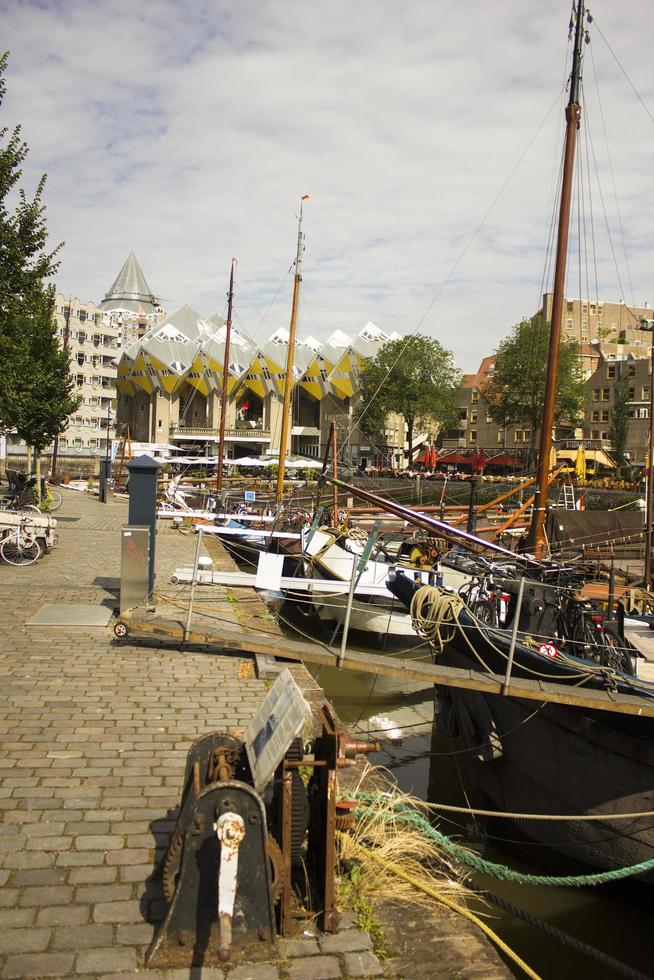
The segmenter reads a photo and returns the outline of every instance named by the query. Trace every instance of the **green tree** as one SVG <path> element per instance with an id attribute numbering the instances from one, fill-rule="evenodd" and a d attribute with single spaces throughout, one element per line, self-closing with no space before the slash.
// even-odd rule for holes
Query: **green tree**
<path id="1" fill-rule="evenodd" d="M 42 175 L 33 198 L 29 199 L 19 184 L 28 148 L 22 138 L 20 124 L 10 130 L 6 127 L 0 128 L 0 365 L 0 427 L 15 430 L 38 452 L 42 451 L 55 436 L 66 428 L 68 415 L 78 406 L 80 400 L 74 397 L 68 355 L 59 348 L 54 315 L 55 289 L 46 282 L 58 269 L 56 257 L 62 245 L 48 252 L 44 204 L 42 200 L 46 177 Z M 0 107 L 4 101 L 8 56 L 6 52 L 0 59 Z"/>
<path id="2" fill-rule="evenodd" d="M 540 314 L 530 319 L 523 320 L 512 328 L 510 335 L 501 342 L 496 351 L 494 372 L 482 389 L 482 393 L 495 422 L 502 425 L 517 424 L 530 425 L 532 452 L 540 429 L 543 410 L 549 341 L 549 325 Z M 555 411 L 556 424 L 565 421 L 575 424 L 582 415 L 585 396 L 585 384 L 581 366 L 579 346 L 575 341 L 562 341 L 559 350 L 559 364 Z"/>
<path id="3" fill-rule="evenodd" d="M 614 403 L 612 408 L 609 434 L 619 471 L 625 466 L 625 454 L 629 425 L 629 394 L 630 382 L 627 373 L 623 372 L 616 381 L 614 387 Z"/>
<path id="4" fill-rule="evenodd" d="M 454 365 L 452 355 L 435 339 L 419 335 L 411 335 L 387 343 L 365 365 L 358 380 L 357 393 L 360 407 L 356 417 L 357 424 L 368 436 L 382 432 L 385 418 L 392 413 L 400 415 L 406 423 L 410 465 L 413 458 L 413 444 L 414 432 L 417 425 L 439 425 L 444 428 L 451 426 L 457 416 L 456 394 L 461 375 Z"/>

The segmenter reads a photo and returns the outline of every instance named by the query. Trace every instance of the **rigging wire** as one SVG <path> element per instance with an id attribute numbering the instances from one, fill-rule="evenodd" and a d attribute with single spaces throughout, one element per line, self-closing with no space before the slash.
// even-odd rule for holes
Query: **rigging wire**
<path id="1" fill-rule="evenodd" d="M 602 100 L 593 52 L 591 44 L 591 61 L 601 124 L 612 187 L 613 195 L 625 262 L 627 278 L 632 305 L 634 305 L 634 293 L 624 230 L 615 179 L 615 175 L 612 160 Z"/>

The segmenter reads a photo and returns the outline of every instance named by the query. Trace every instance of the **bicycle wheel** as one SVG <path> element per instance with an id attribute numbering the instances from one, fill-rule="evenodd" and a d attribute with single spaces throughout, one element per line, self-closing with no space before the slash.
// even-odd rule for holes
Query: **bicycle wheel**
<path id="1" fill-rule="evenodd" d="M 58 510 L 61 506 L 63 501 L 63 497 L 60 491 L 55 488 L 50 487 L 46 496 L 46 499 L 49 504 L 49 508 L 51 512 Z"/>
<path id="2" fill-rule="evenodd" d="M 486 625 L 493 627 L 498 627 L 498 619 L 496 607 L 494 603 L 486 598 L 475 602 L 471 605 L 471 610 L 476 618 Z"/>
<path id="3" fill-rule="evenodd" d="M 39 542 L 35 539 L 29 539 L 23 535 L 17 535 L 13 534 L 4 538 L 0 546 L 0 555 L 5 562 L 12 565 L 24 565 L 34 563 L 41 555 L 41 548 Z"/>

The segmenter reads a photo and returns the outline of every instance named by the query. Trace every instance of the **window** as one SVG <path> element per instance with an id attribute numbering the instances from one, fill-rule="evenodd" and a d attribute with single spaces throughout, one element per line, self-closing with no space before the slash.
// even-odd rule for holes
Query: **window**
<path id="1" fill-rule="evenodd" d="M 611 324 L 611 331 L 613 332 L 617 332 L 618 328 L 618 324 L 614 322 L 614 323 Z"/>
<path id="2" fill-rule="evenodd" d="M 586 319 L 582 319 L 582 329 L 587 329 L 588 327 L 588 320 Z"/>
<path id="3" fill-rule="evenodd" d="M 78 365 L 82 366 L 85 362 L 85 355 L 81 352 L 77 354 L 76 358 Z"/>
<path id="4" fill-rule="evenodd" d="M 600 398 L 600 389 L 598 388 L 594 388 L 593 391 L 593 400 L 598 401 Z"/>
<path id="5" fill-rule="evenodd" d="M 80 322 L 85 322 L 87 318 L 87 311 L 85 310 L 80 309 L 78 314 Z"/>
<path id="6" fill-rule="evenodd" d="M 572 318 L 568 318 L 566 322 L 567 327 L 568 329 L 572 329 L 573 327 L 573 320 Z"/>
<path id="7" fill-rule="evenodd" d="M 641 400 L 645 400 L 649 399 L 650 395 L 650 391 L 649 386 L 642 386 L 641 389 Z"/>
<path id="8" fill-rule="evenodd" d="M 472 429 L 469 433 L 469 442 L 472 443 L 476 443 L 477 439 L 477 431 Z"/>
<path id="9" fill-rule="evenodd" d="M 598 329 L 602 329 L 603 327 L 603 319 L 600 318 L 602 317 L 598 317 L 597 323 Z"/>
<path id="10" fill-rule="evenodd" d="M 593 410 L 592 413 L 591 418 L 591 422 L 599 422 L 599 411 L 597 410 Z"/>
<path id="11" fill-rule="evenodd" d="M 596 308 L 594 303 L 592 304 L 590 304 L 590 315 L 593 316 L 594 316 L 596 312 Z"/>
<path id="12" fill-rule="evenodd" d="M 587 314 L 588 312 L 588 307 L 586 303 L 582 303 L 582 314 Z"/>
<path id="13" fill-rule="evenodd" d="M 498 430 L 497 435 L 497 443 L 501 445 L 502 443 L 503 445 L 503 432 L 500 430 Z"/>
<path id="14" fill-rule="evenodd" d="M 470 417 L 471 424 L 472 423 L 476 423 L 478 418 L 478 412 L 476 411 L 472 411 Z"/>
<path id="15" fill-rule="evenodd" d="M 642 419 L 646 419 L 649 418 L 649 409 L 647 408 L 639 408 L 637 411 L 637 417 Z"/>
<path id="16" fill-rule="evenodd" d="M 608 432 L 604 431 L 603 431 L 601 435 L 602 440 L 604 441 L 608 441 L 609 437 L 609 436 Z"/>
<path id="17" fill-rule="evenodd" d="M 516 444 L 522 443 L 526 443 L 528 440 L 528 430 L 515 430 L 514 436 L 514 440 Z"/>
<path id="18" fill-rule="evenodd" d="M 162 428 L 162 420 L 160 419 L 158 420 L 157 421 L 157 428 Z"/>
<path id="19" fill-rule="evenodd" d="M 594 439 L 598 439 L 600 438 L 599 431 L 600 430 L 591 430 L 591 438 Z"/>
<path id="20" fill-rule="evenodd" d="M 634 400 L 635 398 L 635 391 L 634 387 L 630 387 L 628 390 L 628 396 L 629 400 Z"/>
<path id="21" fill-rule="evenodd" d="M 601 418 L 600 421 L 605 423 L 609 421 L 609 411 L 607 410 L 602 410 L 601 414 Z"/>
<path id="22" fill-rule="evenodd" d="M 471 401 L 473 404 L 478 402 L 479 398 L 479 392 L 477 389 L 473 389 L 472 392 L 471 397 Z"/>
<path id="23" fill-rule="evenodd" d="M 602 387 L 602 401 L 608 401 L 610 396 L 610 390 L 608 387 L 604 387 L 603 389 Z"/>
<path id="24" fill-rule="evenodd" d="M 459 410 L 459 420 L 462 421 L 466 421 L 467 419 L 467 408 L 464 408 Z"/>
<path id="25" fill-rule="evenodd" d="M 83 345 L 86 341 L 86 333 L 83 331 L 78 331 L 78 342 Z"/>
<path id="26" fill-rule="evenodd" d="M 491 412 L 487 410 L 485 418 L 486 423 L 491 423 L 493 422 L 493 418 Z"/>
<path id="27" fill-rule="evenodd" d="M 628 365 L 628 377 L 630 378 L 634 378 L 635 376 L 635 363 L 634 365 L 633 363 Z"/>
<path id="28" fill-rule="evenodd" d="M 573 312 L 573 302 L 571 301 L 567 301 L 567 312 Z"/>
<path id="29" fill-rule="evenodd" d="M 77 387 L 81 387 L 84 383 L 84 376 L 80 374 L 77 374 L 75 378 L 75 382 Z"/>
<path id="30" fill-rule="evenodd" d="M 607 379 L 612 380 L 610 379 L 615 379 L 616 375 L 616 370 L 615 365 L 612 365 L 607 367 Z"/>

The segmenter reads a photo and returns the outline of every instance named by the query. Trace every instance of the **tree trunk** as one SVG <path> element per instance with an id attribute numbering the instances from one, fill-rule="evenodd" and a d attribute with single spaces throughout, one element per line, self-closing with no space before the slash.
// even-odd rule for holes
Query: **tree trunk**
<path id="1" fill-rule="evenodd" d="M 407 420 L 407 431 L 408 453 L 408 468 L 412 468 L 413 458 L 413 420 Z"/>

